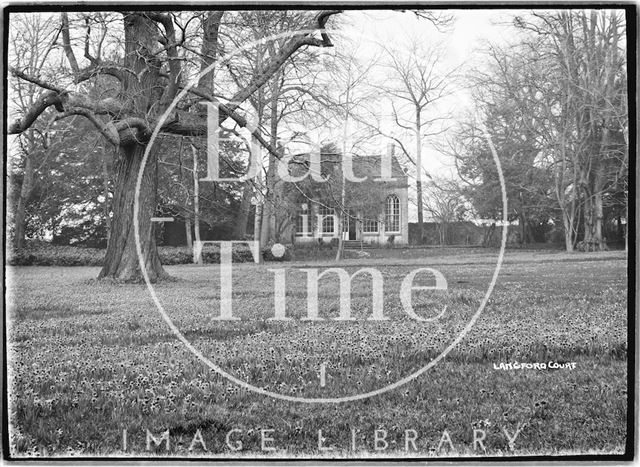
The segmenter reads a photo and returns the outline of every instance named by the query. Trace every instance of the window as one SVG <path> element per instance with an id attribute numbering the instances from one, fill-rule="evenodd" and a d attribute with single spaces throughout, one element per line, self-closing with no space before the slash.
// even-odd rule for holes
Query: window
<path id="1" fill-rule="evenodd" d="M 363 222 L 363 232 L 366 233 L 378 233 L 378 221 L 371 219 L 364 219 Z"/>
<path id="2" fill-rule="evenodd" d="M 395 195 L 389 195 L 386 200 L 386 212 L 385 210 L 386 218 L 386 223 L 385 227 L 387 232 L 400 232 L 400 205 L 398 197 Z"/>
<path id="3" fill-rule="evenodd" d="M 322 232 L 324 233 L 328 233 L 333 234 L 334 232 L 334 219 L 332 215 L 328 215 L 330 216 L 326 216 L 323 220 L 322 227 Z"/>
<path id="4" fill-rule="evenodd" d="M 318 211 L 319 222 L 321 220 L 322 233 L 328 233 L 333 234 L 335 231 L 334 210 L 330 208 L 320 204 Z"/>

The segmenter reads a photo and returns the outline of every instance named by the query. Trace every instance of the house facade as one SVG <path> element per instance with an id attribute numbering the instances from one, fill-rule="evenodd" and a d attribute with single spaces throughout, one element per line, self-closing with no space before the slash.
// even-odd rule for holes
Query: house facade
<path id="1" fill-rule="evenodd" d="M 391 153 L 391 169 L 392 179 L 381 179 L 381 156 L 370 156 L 354 158 L 352 163 L 354 175 L 358 177 L 367 176 L 367 180 L 361 183 L 348 181 L 346 189 L 349 195 L 344 209 L 334 208 L 335 202 L 318 199 L 307 199 L 298 205 L 291 237 L 294 243 L 304 243 L 317 242 L 319 238 L 328 243 L 335 239 L 358 241 L 383 245 L 390 244 L 407 244 L 409 240 L 408 203 L 408 178 L 395 156 Z M 339 216 L 343 216 L 342 229 L 340 229 Z"/>

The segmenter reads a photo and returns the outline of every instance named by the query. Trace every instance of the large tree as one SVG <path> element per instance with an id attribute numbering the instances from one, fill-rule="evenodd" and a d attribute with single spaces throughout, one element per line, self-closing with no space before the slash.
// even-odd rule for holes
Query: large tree
<path id="1" fill-rule="evenodd" d="M 626 200 L 626 185 L 628 165 L 628 130 L 624 21 L 619 11 L 570 11 L 542 12 L 514 18 L 514 25 L 523 32 L 515 44 L 499 48 L 490 46 L 484 71 L 474 70 L 472 77 L 479 114 L 462 123 L 455 142 L 459 174 L 469 182 L 474 206 L 491 217 L 498 213 L 500 204 L 497 178 L 481 126 L 487 127 L 497 148 L 503 168 L 512 216 L 520 221 L 523 241 L 529 239 L 527 226 L 551 219 L 564 227 L 566 249 L 571 252 L 578 243 L 586 250 L 606 249 L 604 226 L 607 207 L 618 217 L 622 217 Z"/>
<path id="2" fill-rule="evenodd" d="M 68 134 L 63 128 L 58 127 L 55 132 L 51 131 L 53 122 L 42 119 L 22 133 L 15 141 L 12 154 L 8 161 L 8 171 L 10 183 L 10 209 L 13 232 L 12 238 L 13 248 L 23 248 L 27 229 L 27 207 L 33 197 L 36 188 L 43 188 L 39 170 L 59 150 L 60 144 Z M 10 64 L 31 74 L 41 73 L 50 78 L 55 78 L 58 69 L 42 69 L 52 51 L 60 33 L 59 29 L 49 24 L 41 16 L 18 16 L 14 21 L 14 28 L 10 31 L 9 40 L 10 47 L 14 52 L 10 60 Z M 34 105 L 38 92 L 37 86 L 31 82 L 21 81 L 15 84 L 8 103 L 9 108 L 18 112 L 24 112 Z"/>
<path id="3" fill-rule="evenodd" d="M 154 281 L 166 276 L 157 252 L 151 219 L 156 209 L 156 179 L 157 151 L 152 148 L 144 168 L 141 163 L 153 131 L 178 135 L 203 136 L 207 133 L 206 118 L 177 105 L 169 117 L 160 124 L 160 118 L 184 86 L 182 49 L 186 49 L 185 38 L 192 15 L 160 12 L 122 12 L 122 47 L 103 58 L 100 48 L 92 47 L 91 16 L 85 15 L 84 61 L 88 64 L 82 67 L 76 55 L 72 23 L 65 12 L 60 17 L 61 45 L 67 59 L 69 73 L 73 86 L 69 86 L 62 80 L 54 82 L 12 67 L 11 72 L 14 77 L 32 83 L 43 89 L 33 104 L 8 126 L 8 134 L 19 134 L 27 130 L 52 107 L 59 119 L 76 115 L 86 117 L 109 142 L 118 148 L 113 205 L 113 217 L 105 261 L 99 276 L 128 281 L 141 280 L 133 222 L 135 190 L 138 174 L 142 169 L 138 218 L 140 245 L 148 278 Z M 301 27 L 302 33 L 294 33 L 277 49 L 261 72 L 223 101 L 199 86 L 192 87 L 190 92 L 201 100 L 219 103 L 219 124 L 230 117 L 241 126 L 246 126 L 246 120 L 238 113 L 239 106 L 265 84 L 299 48 L 306 46 L 331 46 L 330 38 L 323 32 L 317 37 L 308 31 L 323 29 L 329 17 L 339 11 L 331 10 L 320 12 Z M 82 90 L 81 83 L 103 75 L 111 76 L 119 84 L 117 92 L 96 100 Z M 269 147 L 261 134 L 255 134 L 257 140 Z M 202 41 L 213 41 L 212 35 L 204 35 Z"/>
<path id="4" fill-rule="evenodd" d="M 381 88 L 389 96 L 393 120 L 397 131 L 387 135 L 395 141 L 406 158 L 415 169 L 415 179 L 419 229 L 421 242 L 424 235 L 424 214 L 423 181 L 431 176 L 426 169 L 424 162 L 424 146 L 429 138 L 442 133 L 443 129 L 437 126 L 449 116 L 434 109 L 438 103 L 452 91 L 455 78 L 455 69 L 444 69 L 444 49 L 436 44 L 425 46 L 417 39 L 413 39 L 407 49 L 385 48 L 386 60 L 384 64 L 388 79 Z"/>
<path id="5" fill-rule="evenodd" d="M 288 223 L 287 216 L 278 204 L 289 195 L 281 191 L 286 185 L 282 184 L 277 169 L 277 161 L 286 145 L 284 141 L 296 136 L 296 130 L 292 130 L 291 126 L 299 126 L 309 96 L 313 96 L 316 85 L 313 75 L 319 64 L 316 49 L 307 49 L 297 54 L 296 60 L 285 63 L 262 88 L 248 99 L 258 126 L 264 125 L 268 130 L 268 156 L 264 165 L 263 183 L 250 181 L 243 185 L 243 207 L 238 218 L 242 224 L 246 224 L 249 195 L 255 190 L 260 195 L 260 207 L 257 223 L 258 237 L 262 245 L 277 241 L 281 230 Z M 227 63 L 226 67 L 234 83 L 239 87 L 244 87 L 252 77 L 262 74 L 282 46 L 288 39 L 282 32 L 299 30 L 313 18 L 313 12 L 306 11 L 283 10 L 279 11 L 239 12 L 234 15 L 234 20 L 244 26 L 234 31 L 226 39 L 236 47 L 240 46 L 245 37 L 249 36 L 259 41 L 271 36 L 278 36 L 275 40 L 262 43 L 251 49 L 243 51 L 241 59 Z"/>

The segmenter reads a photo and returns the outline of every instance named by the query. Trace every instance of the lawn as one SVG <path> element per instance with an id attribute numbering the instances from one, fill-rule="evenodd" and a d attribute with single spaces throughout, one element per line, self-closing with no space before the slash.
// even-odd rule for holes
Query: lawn
<path id="1" fill-rule="evenodd" d="M 155 447 L 146 430 L 157 439 L 168 429 L 169 455 L 238 457 L 281 456 L 320 457 L 523 455 L 582 453 L 623 453 L 626 440 L 627 388 L 627 261 L 624 252 L 581 254 L 509 252 L 486 308 L 468 334 L 442 361 L 408 384 L 380 395 L 355 402 L 314 404 L 278 400 L 246 390 L 216 374 L 184 347 L 161 317 L 145 286 L 96 282 L 98 267 L 8 267 L 7 299 L 11 453 L 15 456 L 130 456 L 167 455 L 167 442 Z M 301 269 L 335 267 L 335 263 L 237 264 L 233 271 L 233 313 L 238 321 L 220 321 L 219 265 L 166 267 L 177 280 L 156 285 L 155 290 L 168 315 L 193 346 L 216 365 L 252 386 L 290 396 L 309 398 L 350 396 L 384 387 L 420 369 L 440 354 L 456 337 L 478 309 L 495 268 L 496 253 L 461 252 L 420 259 L 415 253 L 386 260 L 366 258 L 343 261 L 349 274 L 364 266 L 380 269 L 384 282 L 384 321 L 367 320 L 372 311 L 371 282 L 365 274 L 354 278 L 351 299 L 352 321 L 335 321 L 339 311 L 337 279 L 322 278 L 319 295 L 321 321 L 302 321 L 307 313 L 307 279 Z M 419 316 L 434 317 L 447 305 L 444 316 L 426 323 L 409 318 L 400 302 L 400 288 L 405 275 L 419 267 L 437 268 L 447 280 L 448 290 L 413 292 L 412 307 Z M 274 314 L 274 271 L 285 267 L 287 321 L 268 321 Z M 507 369 L 516 362 L 546 364 L 546 368 Z M 415 284 L 429 285 L 427 273 L 416 277 Z"/>

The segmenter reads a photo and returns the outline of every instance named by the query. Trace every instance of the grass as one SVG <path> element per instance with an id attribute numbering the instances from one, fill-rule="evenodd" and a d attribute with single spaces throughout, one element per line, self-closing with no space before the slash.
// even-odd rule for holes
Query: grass
<path id="1" fill-rule="evenodd" d="M 623 453 L 626 440 L 627 317 L 626 258 L 623 252 L 580 254 L 509 252 L 487 307 L 471 331 L 445 359 L 416 380 L 390 392 L 358 402 L 313 405 L 276 400 L 247 391 L 217 375 L 186 350 L 162 320 L 144 286 L 94 282 L 98 267 L 16 267 L 8 269 L 8 328 L 11 448 L 12 456 L 167 455 L 164 446 L 146 451 L 146 429 L 156 436 L 169 429 L 169 455 L 243 457 L 403 456 L 538 455 L 577 453 Z M 365 265 L 376 267 L 383 273 L 385 313 L 391 320 L 379 322 L 365 320 L 371 312 L 371 285 L 364 275 L 354 280 L 352 295 L 352 322 L 300 322 L 306 311 L 306 277 L 297 269 L 335 263 L 234 265 L 234 313 L 241 321 L 214 321 L 219 312 L 218 266 L 169 266 L 167 270 L 179 280 L 156 286 L 158 297 L 176 325 L 197 349 L 231 374 L 260 388 L 301 397 L 345 396 L 377 389 L 419 369 L 436 356 L 453 340 L 477 309 L 495 267 L 495 255 L 470 251 L 453 257 L 434 254 L 427 258 L 386 259 L 345 260 L 343 266 L 351 273 Z M 448 279 L 448 292 L 413 292 L 413 307 L 420 316 L 434 316 L 447 304 L 447 312 L 439 321 L 421 323 L 409 318 L 400 305 L 399 290 L 404 276 L 419 265 L 437 268 Z M 295 320 L 283 322 L 266 321 L 273 313 L 273 275 L 267 268 L 287 268 L 287 314 Z M 320 290 L 320 315 L 326 317 L 338 316 L 338 281 L 322 279 Z M 494 364 L 513 362 L 576 362 L 575 369 L 496 370 Z M 375 451 L 375 430 L 386 430 L 387 450 Z M 261 450 L 263 429 L 273 429 L 264 436 L 274 438 L 275 452 Z M 406 430 L 417 431 L 416 450 L 405 451 Z M 243 449 L 235 454 L 226 444 L 226 434 L 233 429 L 231 441 L 241 440 Z M 484 449 L 474 449 L 474 429 L 485 430 Z M 318 429 L 322 434 L 331 452 L 318 450 Z M 326 386 L 319 386 L 320 365 L 326 364 Z M 189 450 L 198 429 L 208 450 L 198 443 Z M 446 429 L 456 451 L 446 442 L 437 450 Z M 512 435 L 521 428 L 511 448 L 504 430 Z M 123 452 L 122 431 L 127 430 L 127 450 Z M 356 430 L 356 450 L 351 449 L 352 430 Z"/>

